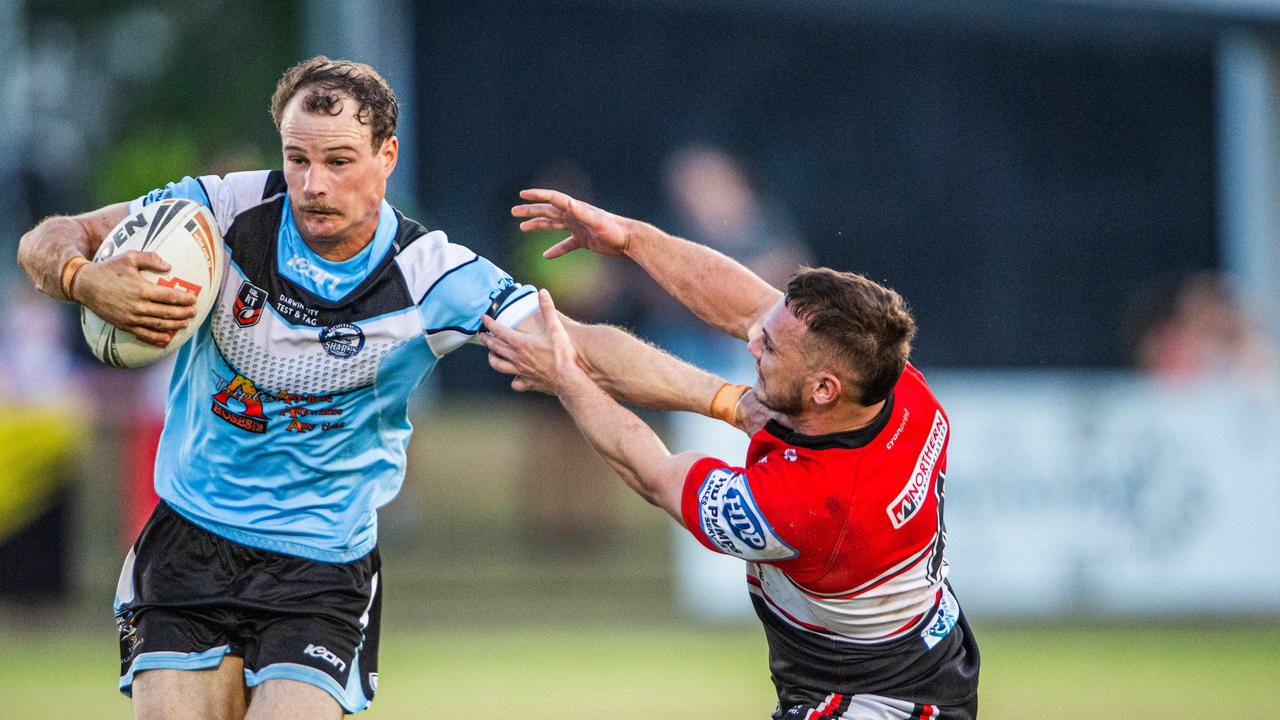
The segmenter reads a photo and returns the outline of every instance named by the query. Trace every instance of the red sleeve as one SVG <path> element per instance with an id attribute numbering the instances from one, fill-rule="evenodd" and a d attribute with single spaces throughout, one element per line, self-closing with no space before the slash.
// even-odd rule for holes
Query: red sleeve
<path id="1" fill-rule="evenodd" d="M 779 455 L 745 469 L 731 466 L 719 460 L 708 458 L 696 462 L 686 476 L 682 494 L 681 511 L 686 527 L 702 544 L 715 551 L 753 561 L 776 562 L 794 559 L 800 553 L 774 530 L 781 523 L 789 528 L 794 525 L 792 516 L 804 503 L 796 503 L 793 494 L 797 472 L 802 470 L 796 463 L 786 461 Z"/>

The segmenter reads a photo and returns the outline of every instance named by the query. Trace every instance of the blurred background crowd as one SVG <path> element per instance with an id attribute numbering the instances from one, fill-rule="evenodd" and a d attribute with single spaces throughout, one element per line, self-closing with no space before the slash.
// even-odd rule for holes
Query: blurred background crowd
<path id="1" fill-rule="evenodd" d="M 266 108 L 281 70 L 317 52 L 372 62 L 401 96 L 401 157 L 389 199 L 412 217 L 491 258 L 520 280 L 550 288 L 562 309 L 578 319 L 618 323 L 699 365 L 749 384 L 755 373 L 744 346 L 708 331 L 628 264 L 580 254 L 549 263 L 539 256 L 558 236 L 519 233 L 507 212 L 521 187 L 548 185 L 718 248 L 779 284 L 801 263 L 859 271 L 904 293 L 920 324 L 913 357 L 953 417 L 948 506 L 952 579 L 974 618 L 1260 617 L 1280 615 L 1280 16 L 1280 3 L 1257 0 L 988 0 L 971 3 L 877 0 L 766 2 L 703 0 L 468 2 L 0 0 L 0 255 L 13 259 L 20 234 L 41 218 L 131 198 L 181 176 L 280 166 L 278 140 Z M 398 554 L 399 584 L 432 599 L 421 619 L 677 615 L 701 622 L 738 622 L 748 611 L 737 561 L 716 562 L 624 490 L 582 442 L 553 399 L 512 395 L 475 347 L 451 355 L 420 392 L 406 490 L 382 515 L 384 553 Z M 150 471 L 168 370 L 116 371 L 94 364 L 80 337 L 77 309 L 36 296 L 10 261 L 0 274 L 0 605 L 54 620 L 106 604 L 122 552 L 151 510 Z M 740 457 L 746 438 L 702 418 L 655 416 L 672 447 Z"/>

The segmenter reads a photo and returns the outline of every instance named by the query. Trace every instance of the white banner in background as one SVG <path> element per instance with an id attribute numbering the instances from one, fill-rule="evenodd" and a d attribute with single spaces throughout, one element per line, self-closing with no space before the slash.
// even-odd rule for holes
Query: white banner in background
<path id="1" fill-rule="evenodd" d="M 1173 386 L 1117 374 L 1037 372 L 930 372 L 927 377 L 950 417 L 952 429 L 946 488 L 947 554 L 957 596 L 969 613 L 1042 615 L 1105 612 L 1125 614 L 1280 612 L 1280 393 L 1275 385 L 1267 389 L 1224 384 Z"/>

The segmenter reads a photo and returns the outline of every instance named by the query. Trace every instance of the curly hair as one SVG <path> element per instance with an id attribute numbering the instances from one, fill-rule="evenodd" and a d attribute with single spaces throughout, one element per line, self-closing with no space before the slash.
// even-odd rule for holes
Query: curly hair
<path id="1" fill-rule="evenodd" d="M 819 341 L 823 355 L 833 358 L 856 382 L 859 391 L 855 397 L 861 405 L 871 405 L 887 398 L 905 368 L 915 330 L 915 323 L 902 297 L 896 292 L 855 273 L 839 272 L 826 268 L 802 268 L 788 282 L 785 298 L 786 305 Z"/>
<path id="2" fill-rule="evenodd" d="M 303 61 L 288 69 L 279 80 L 271 101 L 271 115 L 278 131 L 285 108 L 295 95 L 305 91 L 301 108 L 308 113 L 339 115 L 343 109 L 343 93 L 352 98 L 359 104 L 355 116 L 358 122 L 370 126 L 374 153 L 380 149 L 384 141 L 394 135 L 398 117 L 398 103 L 394 93 L 388 84 L 376 70 L 367 64 L 345 60 L 332 60 L 322 55 Z"/>

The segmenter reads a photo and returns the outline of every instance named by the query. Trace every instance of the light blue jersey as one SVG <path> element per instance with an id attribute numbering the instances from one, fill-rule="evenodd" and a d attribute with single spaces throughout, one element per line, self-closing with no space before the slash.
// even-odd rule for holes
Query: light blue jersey
<path id="1" fill-rule="evenodd" d="M 403 480 L 411 426 L 407 414 L 407 398 L 442 356 L 474 338 L 486 313 L 511 327 L 537 309 L 536 293 L 466 248 L 449 243 L 443 232 L 430 232 L 383 202 L 374 239 L 356 257 L 331 263 L 310 250 L 293 226 L 282 173 L 276 170 L 182 179 L 132 202 L 131 211 L 162 198 L 179 197 L 200 201 L 212 210 L 222 230 L 229 260 L 217 303 L 195 336 L 177 352 L 155 472 L 157 494 L 187 519 L 214 533 L 247 545 L 322 561 L 345 562 L 369 553 L 376 541 L 376 510 L 397 494 Z"/>

